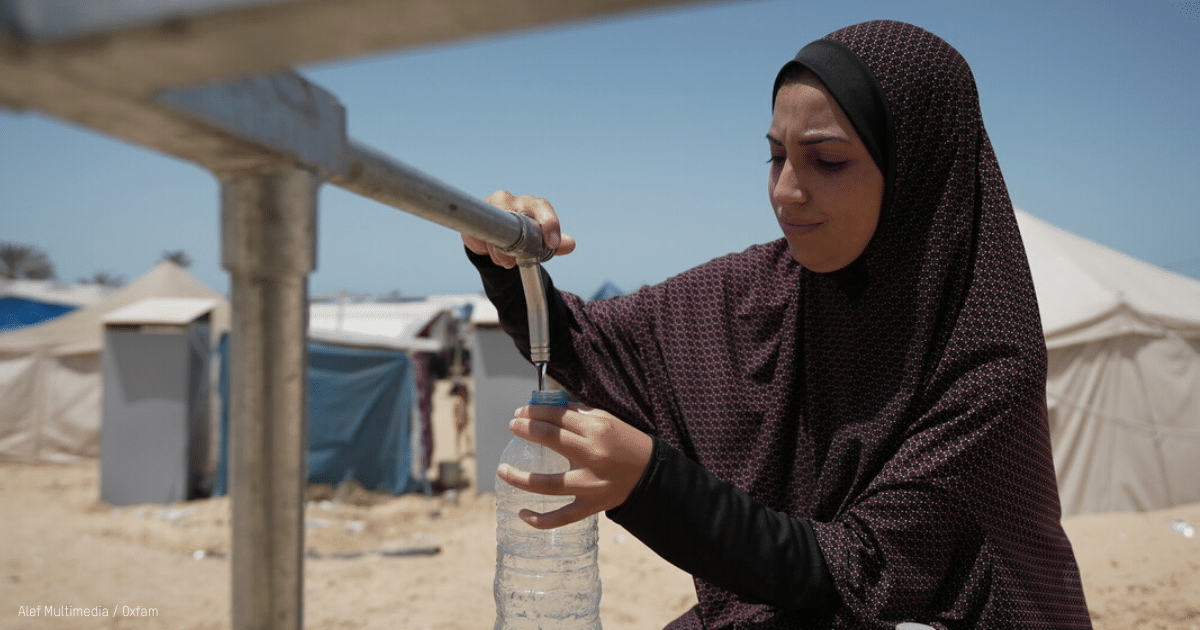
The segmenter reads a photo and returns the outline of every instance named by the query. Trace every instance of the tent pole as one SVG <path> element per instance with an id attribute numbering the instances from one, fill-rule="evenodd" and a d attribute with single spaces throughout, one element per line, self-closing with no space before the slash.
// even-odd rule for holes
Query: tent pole
<path id="1" fill-rule="evenodd" d="M 230 349 L 230 470 L 232 509 L 232 627 L 236 630 L 301 630 L 303 609 L 304 487 L 306 477 L 307 417 L 306 339 L 308 311 L 308 275 L 315 267 L 318 176 L 307 170 L 281 165 L 275 169 L 221 175 L 222 261 L 231 276 L 232 327 Z"/>

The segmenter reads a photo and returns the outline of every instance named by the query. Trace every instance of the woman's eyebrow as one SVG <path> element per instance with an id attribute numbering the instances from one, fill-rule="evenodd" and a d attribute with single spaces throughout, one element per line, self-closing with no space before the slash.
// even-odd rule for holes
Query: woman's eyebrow
<path id="1" fill-rule="evenodd" d="M 804 146 L 819 144 L 826 142 L 838 142 L 850 144 L 851 142 L 847 137 L 835 134 L 818 134 L 802 139 L 799 143 Z M 783 146 L 783 142 L 774 137 L 770 133 L 765 136 L 770 144 Z"/>

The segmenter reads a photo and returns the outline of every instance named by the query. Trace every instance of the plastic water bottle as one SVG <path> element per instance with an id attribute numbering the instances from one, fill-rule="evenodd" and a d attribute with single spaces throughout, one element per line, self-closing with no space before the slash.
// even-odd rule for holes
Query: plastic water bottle
<path id="1" fill-rule="evenodd" d="M 601 587 L 597 562 L 598 545 L 597 516 L 593 515 L 581 521 L 551 530 L 538 530 L 525 523 L 517 515 L 523 508 L 542 513 L 554 510 L 571 502 L 574 497 L 542 495 L 517 490 L 498 478 L 495 483 L 497 506 L 497 564 L 494 585 L 497 614 L 495 630 L 601 630 L 599 611 Z M 569 470 L 569 462 L 551 449 L 514 437 L 504 450 L 500 462 L 528 472 L 557 473 Z M 543 404 L 565 407 L 567 403 L 566 391 L 534 390 L 530 404 Z"/>

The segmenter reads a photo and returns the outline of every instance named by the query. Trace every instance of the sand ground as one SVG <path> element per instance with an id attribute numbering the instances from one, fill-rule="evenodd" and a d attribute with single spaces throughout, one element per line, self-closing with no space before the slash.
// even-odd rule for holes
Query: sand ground
<path id="1" fill-rule="evenodd" d="M 228 628 L 230 618 L 229 499 L 220 498 L 169 505 L 108 506 L 98 501 L 98 466 L 89 463 L 63 466 L 0 465 L 0 519 L 6 531 L 0 553 L 0 628 L 63 629 L 146 629 L 201 630 Z M 493 496 L 463 492 L 456 503 L 410 494 L 375 503 L 377 496 L 361 492 L 307 503 L 304 617 L 306 629 L 389 628 L 455 630 L 491 628 L 494 618 L 492 582 L 495 560 Z M 696 602 L 689 577 L 662 561 L 617 525 L 601 518 L 601 576 L 604 586 L 602 618 L 608 630 L 660 627 Z M 109 617 L 48 616 L 47 608 L 83 608 Z M 396 551 L 418 552 L 414 555 L 386 555 Z"/>
<path id="2" fill-rule="evenodd" d="M 99 465 L 92 461 L 68 465 L 0 464 L 0 520 L 5 532 L 0 547 L 0 629 L 125 629 L 216 630 L 230 627 L 229 499 L 217 498 L 170 505 L 109 506 L 99 501 Z M 419 495 L 383 496 L 352 488 L 312 488 L 306 512 L 304 626 L 309 629 L 480 630 L 493 627 L 492 583 L 495 559 L 494 498 L 465 490 L 454 499 Z M 1200 630 L 1200 533 L 1186 534 L 1200 528 L 1200 503 L 1153 512 L 1088 515 L 1066 518 L 1065 525 L 1079 560 L 1089 607 L 1097 630 Z M 696 603 L 690 577 L 663 561 L 617 525 L 600 518 L 600 562 L 604 593 L 601 613 L 605 630 L 652 630 L 661 627 Z M 435 416 L 436 461 L 455 458 L 452 422 L 445 422 L 446 405 Z M 469 475 L 471 459 L 462 460 Z"/>
<path id="3" fill-rule="evenodd" d="M 177 504 L 112 507 L 98 501 L 98 470 L 94 463 L 62 466 L 0 465 L 0 520 L 6 531 L 0 553 L 0 629 L 143 629 L 204 630 L 230 627 L 229 500 L 221 498 Z M 495 615 L 490 588 L 495 564 L 492 496 L 465 492 L 456 503 L 411 494 L 374 503 L 375 495 L 353 493 L 308 503 L 306 544 L 312 553 L 305 566 L 305 627 L 315 629 L 387 628 L 457 630 L 490 628 Z M 1200 630 L 1200 535 L 1185 536 L 1176 521 L 1200 525 L 1200 503 L 1151 513 L 1077 516 L 1066 520 L 1067 532 L 1076 547 L 1091 613 L 1097 630 Z M 695 603 L 690 578 L 661 560 L 615 524 L 601 518 L 602 618 L 607 630 L 657 629 Z M 109 611 L 110 617 L 47 616 L 47 606 Z M 384 555 L 390 551 L 425 551 L 437 548 L 431 555 Z M 37 611 L 41 616 L 21 616 L 22 609 Z"/>

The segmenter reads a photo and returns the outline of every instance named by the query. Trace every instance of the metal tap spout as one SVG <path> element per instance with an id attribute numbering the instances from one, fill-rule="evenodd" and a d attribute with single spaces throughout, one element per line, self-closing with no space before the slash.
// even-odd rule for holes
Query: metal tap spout
<path id="1" fill-rule="evenodd" d="M 545 371 L 550 359 L 549 327 L 547 299 L 539 262 L 535 258 L 520 257 L 518 262 L 527 308 L 530 348 L 530 358 L 537 369 L 539 390 L 545 389 Z"/>

